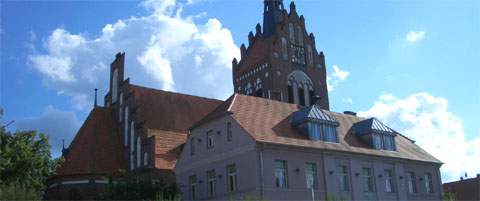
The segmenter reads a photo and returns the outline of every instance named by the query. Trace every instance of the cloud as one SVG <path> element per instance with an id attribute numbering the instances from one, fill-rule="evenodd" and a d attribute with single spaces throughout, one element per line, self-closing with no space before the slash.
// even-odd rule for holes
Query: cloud
<path id="1" fill-rule="evenodd" d="M 332 66 L 333 70 L 331 76 L 327 75 L 327 88 L 329 92 L 334 90 L 339 83 L 346 80 L 348 77 L 350 73 L 346 71 L 342 70 L 337 66 L 339 65 L 334 65 Z"/>
<path id="2" fill-rule="evenodd" d="M 352 104 L 353 103 L 353 99 L 351 98 L 343 98 L 342 101 L 347 103 Z"/>
<path id="3" fill-rule="evenodd" d="M 406 40 L 413 43 L 421 40 L 424 39 L 425 35 L 425 32 L 424 31 L 420 31 L 414 32 L 416 31 L 410 31 L 405 37 Z"/>
<path id="4" fill-rule="evenodd" d="M 403 99 L 395 97 L 391 94 L 385 94 L 380 97 L 368 111 L 359 112 L 359 116 L 374 116 L 385 122 L 385 123 L 411 139 L 415 140 L 418 145 L 437 158 L 441 160 L 444 164 L 441 169 L 443 181 L 449 181 L 457 179 L 466 172 L 472 175 L 480 172 L 480 166 L 478 166 L 478 160 L 480 157 L 480 137 L 469 139 L 466 138 L 463 127 L 462 119 L 452 113 L 448 109 L 448 100 L 442 97 L 436 97 L 426 93 L 417 93 L 409 96 Z"/>
<path id="5" fill-rule="evenodd" d="M 76 116 L 74 112 L 70 112 L 62 111 L 57 109 L 52 106 L 47 106 L 39 117 L 27 118 L 18 120 L 11 126 L 15 130 L 36 130 L 49 136 L 50 141 L 49 141 L 52 148 L 52 155 L 55 157 L 61 155 L 62 143 L 62 139 L 64 139 L 66 143 L 71 142 L 75 134 L 78 130 L 80 126 L 80 123 Z"/>
<path id="6" fill-rule="evenodd" d="M 112 24 L 106 24 L 99 32 L 98 37 L 89 37 L 80 33 L 73 33 L 63 28 L 56 28 L 44 41 L 43 46 L 32 52 L 29 58 L 29 62 L 35 71 L 41 74 L 45 85 L 50 88 L 57 91 L 57 94 L 69 96 L 75 107 L 80 110 L 84 110 L 92 105 L 93 89 L 99 88 L 99 94 L 105 94 L 108 88 L 109 66 L 117 52 L 126 52 L 125 70 L 126 77 L 130 77 L 132 83 L 167 90 L 221 99 L 228 97 L 232 93 L 231 62 L 234 57 L 239 57 L 239 50 L 233 40 L 231 32 L 222 26 L 221 22 L 214 18 L 207 19 L 202 23 L 196 23 L 201 18 L 205 18 L 205 13 L 189 16 L 182 16 L 183 4 L 179 3 L 174 0 L 156 1 L 149 0 L 141 3 L 142 7 L 149 12 L 144 16 L 134 16 L 124 19 L 120 19 Z"/>

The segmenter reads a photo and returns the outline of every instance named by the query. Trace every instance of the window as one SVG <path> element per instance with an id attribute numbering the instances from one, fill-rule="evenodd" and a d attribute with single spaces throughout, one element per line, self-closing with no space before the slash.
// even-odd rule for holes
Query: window
<path id="1" fill-rule="evenodd" d="M 339 190 L 342 191 L 349 191 L 349 175 L 348 171 L 347 166 L 343 165 L 339 165 L 337 168 L 339 180 Z"/>
<path id="2" fill-rule="evenodd" d="M 207 171 L 207 194 L 209 198 L 214 198 L 216 193 L 216 177 L 215 170 L 211 170 Z"/>
<path id="3" fill-rule="evenodd" d="M 293 88 L 291 84 L 289 84 L 287 89 L 288 91 L 288 102 L 290 103 L 294 103 L 294 99 Z"/>
<path id="4" fill-rule="evenodd" d="M 128 144 L 128 121 L 129 123 L 128 118 L 128 112 L 129 114 L 128 106 L 126 106 L 125 109 L 125 114 L 124 129 L 124 145 L 127 146 Z"/>
<path id="5" fill-rule="evenodd" d="M 310 105 L 316 104 L 315 103 L 316 100 L 315 99 L 315 93 L 312 87 L 311 89 L 310 87 L 309 91 Z"/>
<path id="6" fill-rule="evenodd" d="M 382 144 L 382 140 L 380 135 L 378 134 L 374 134 L 372 135 L 373 139 L 373 147 L 376 149 L 382 149 L 383 145 Z"/>
<path id="7" fill-rule="evenodd" d="M 115 69 L 113 73 L 112 80 L 112 103 L 115 103 L 117 101 L 118 97 L 118 69 Z"/>
<path id="8" fill-rule="evenodd" d="M 144 156 L 143 160 L 144 158 L 143 165 L 146 166 L 148 165 L 148 153 L 146 152 L 144 152 Z"/>
<path id="9" fill-rule="evenodd" d="M 324 123 L 323 128 L 324 141 L 329 142 L 338 142 L 337 131 L 336 132 L 336 127 L 332 125 L 325 124 Z"/>
<path id="10" fill-rule="evenodd" d="M 232 133 L 231 126 L 231 122 L 227 122 L 227 127 L 226 125 L 227 129 L 226 127 L 227 131 L 227 141 L 232 141 L 232 136 L 233 138 Z"/>
<path id="11" fill-rule="evenodd" d="M 281 188 L 286 188 L 288 187 L 287 178 L 287 168 L 286 161 L 282 160 L 275 160 L 275 179 L 276 187 Z"/>
<path id="12" fill-rule="evenodd" d="M 258 97 L 263 97 L 262 84 L 262 82 L 260 78 L 257 78 L 255 85 L 255 96 Z"/>
<path id="13" fill-rule="evenodd" d="M 307 45 L 307 61 L 309 65 L 313 64 L 313 54 L 312 47 L 309 45 Z"/>
<path id="14" fill-rule="evenodd" d="M 197 177 L 194 175 L 193 175 L 189 177 L 190 191 L 190 199 L 192 200 L 196 200 L 196 198 L 197 192 L 196 194 L 197 188 Z"/>
<path id="15" fill-rule="evenodd" d="M 287 42 L 285 38 L 283 37 L 281 38 L 282 58 L 285 60 L 289 59 L 288 58 L 287 46 Z"/>
<path id="16" fill-rule="evenodd" d="M 303 46 L 304 43 L 303 38 L 303 34 L 302 30 L 300 26 L 297 26 L 297 30 L 298 44 L 301 46 Z"/>
<path id="17" fill-rule="evenodd" d="M 374 183 L 372 169 L 370 168 L 362 168 L 363 186 L 364 193 L 365 192 L 374 192 Z"/>
<path id="18" fill-rule="evenodd" d="M 120 101 L 120 105 L 123 105 L 123 92 L 120 92 L 120 96 L 119 101 Z"/>
<path id="19" fill-rule="evenodd" d="M 385 192 L 389 192 L 388 193 L 394 192 L 394 181 L 393 170 L 389 169 L 387 169 L 384 171 L 385 179 Z"/>
<path id="20" fill-rule="evenodd" d="M 237 190 L 237 175 L 236 168 L 235 164 L 232 164 L 227 166 L 227 186 L 228 192 L 236 192 Z"/>
<path id="21" fill-rule="evenodd" d="M 141 166 L 141 160 L 142 162 L 141 157 L 141 138 L 139 135 L 137 138 L 137 151 L 136 149 L 137 154 L 136 158 L 137 162 L 137 168 Z"/>
<path id="22" fill-rule="evenodd" d="M 304 90 L 302 86 L 303 85 L 299 85 L 298 89 L 299 103 L 300 105 L 305 106 L 305 97 Z"/>
<path id="23" fill-rule="evenodd" d="M 424 176 L 424 180 L 425 184 L 424 182 L 425 188 L 427 193 L 433 193 L 433 186 L 432 177 L 431 173 L 425 173 Z"/>
<path id="24" fill-rule="evenodd" d="M 292 23 L 290 23 L 288 24 L 289 28 L 289 39 L 291 43 L 294 43 L 295 41 L 295 34 L 294 27 Z"/>
<path id="25" fill-rule="evenodd" d="M 123 108 L 121 107 L 120 106 L 118 115 L 119 121 L 120 122 L 122 122 L 123 112 Z"/>
<path id="26" fill-rule="evenodd" d="M 190 154 L 193 155 L 194 155 L 195 151 L 195 143 L 194 145 L 195 142 L 193 136 L 190 140 Z"/>
<path id="27" fill-rule="evenodd" d="M 305 166 L 305 171 L 306 185 L 307 189 L 317 189 L 317 171 L 316 164 L 314 163 L 306 163 Z"/>
<path id="28" fill-rule="evenodd" d="M 411 193 L 416 193 L 416 185 L 415 176 L 413 172 L 407 172 L 407 182 L 408 192 Z"/>
<path id="29" fill-rule="evenodd" d="M 207 132 L 207 149 L 210 149 L 214 147 L 214 132 L 211 130 Z"/>
<path id="30" fill-rule="evenodd" d="M 135 134 L 134 123 L 132 120 L 131 124 L 130 139 L 130 166 L 132 170 L 134 167 L 134 138 Z"/>
<path id="31" fill-rule="evenodd" d="M 384 144 L 383 148 L 386 150 L 388 150 L 395 151 L 396 149 L 394 140 L 394 136 L 386 135 L 384 135 L 383 138 L 383 146 Z"/>

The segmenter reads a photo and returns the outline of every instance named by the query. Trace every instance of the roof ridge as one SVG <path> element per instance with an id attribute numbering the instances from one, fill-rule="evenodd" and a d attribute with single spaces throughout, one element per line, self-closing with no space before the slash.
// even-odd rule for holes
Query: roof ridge
<path id="1" fill-rule="evenodd" d="M 194 95 L 184 93 L 169 91 L 158 89 L 150 87 L 142 86 L 134 84 L 130 84 L 131 87 L 143 88 L 144 89 L 150 90 L 161 93 L 167 93 L 177 95 L 186 96 L 196 98 L 206 99 L 218 101 L 223 101 L 218 99 L 213 98 L 205 97 Z"/>

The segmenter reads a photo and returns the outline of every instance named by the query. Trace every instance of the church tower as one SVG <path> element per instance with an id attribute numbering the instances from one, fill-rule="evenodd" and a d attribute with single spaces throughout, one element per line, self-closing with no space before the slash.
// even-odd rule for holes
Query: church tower
<path id="1" fill-rule="evenodd" d="M 233 83 L 235 92 L 243 94 L 266 98 L 308 106 L 314 103 L 319 98 L 319 102 L 322 109 L 329 110 L 329 104 L 326 80 L 325 58 L 322 52 L 317 52 L 313 33 L 308 33 L 305 27 L 305 20 L 303 15 L 297 15 L 295 3 L 291 1 L 289 13 L 284 7 L 283 0 L 264 0 L 264 8 L 263 31 L 261 26 L 257 23 L 255 33 L 251 32 L 248 35 L 248 46 L 242 44 L 240 48 L 241 52 L 241 57 L 239 61 L 235 58 L 232 62 Z"/>

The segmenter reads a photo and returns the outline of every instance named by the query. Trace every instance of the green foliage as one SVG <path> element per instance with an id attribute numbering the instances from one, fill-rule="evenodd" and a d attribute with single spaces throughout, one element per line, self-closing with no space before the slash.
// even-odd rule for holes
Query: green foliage
<path id="1" fill-rule="evenodd" d="M 456 200 L 456 196 L 455 193 L 452 192 L 448 190 L 444 190 L 443 194 L 442 195 L 442 200 L 447 201 L 454 201 Z"/>
<path id="2" fill-rule="evenodd" d="M 39 198 L 45 186 L 47 178 L 53 174 L 55 170 L 63 159 L 52 160 L 50 154 L 50 146 L 48 141 L 48 137 L 44 134 L 39 134 L 35 131 L 17 131 L 13 133 L 6 131 L 4 127 L 0 121 L 0 187 L 1 189 L 0 200 L 25 199 L 30 199 Z M 0 120 L 4 111 L 0 109 Z"/>
<path id="3" fill-rule="evenodd" d="M 173 200 L 180 200 L 179 195 L 179 191 L 175 184 L 167 184 L 162 181 L 152 182 L 151 178 L 143 178 L 139 176 L 135 175 L 126 175 L 119 177 L 117 176 L 114 180 L 110 182 L 105 193 L 98 198 L 102 200 Z"/>

